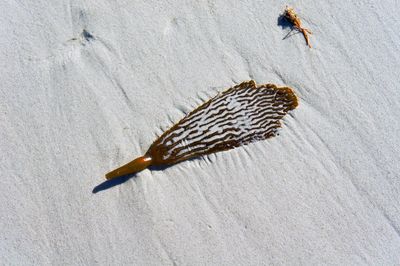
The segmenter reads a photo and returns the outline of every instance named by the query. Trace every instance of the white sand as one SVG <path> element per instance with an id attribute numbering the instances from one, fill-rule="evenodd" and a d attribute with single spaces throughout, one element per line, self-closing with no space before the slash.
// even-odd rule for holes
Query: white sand
<path id="1" fill-rule="evenodd" d="M 0 264 L 8 265 L 171 264 L 185 265 L 314 264 L 394 264 L 400 262 L 400 86 L 400 6 L 398 1 L 299 1 L 292 3 L 281 1 L 174 1 L 22 1 L 6 0 L 0 3 L 0 152 L 1 191 L 0 196 Z M 292 86 L 300 98 L 300 106 L 288 117 L 278 137 L 244 147 L 176 165 L 160 171 L 145 170 L 124 183 L 93 194 L 92 190 L 104 181 L 104 174 L 144 153 L 157 136 L 197 105 L 220 90 L 249 79 L 259 82 Z M 306 26 L 314 32 L 310 38 L 313 49 L 308 48 L 301 33 L 282 40 L 291 29 L 278 26 L 278 17 L 287 3 L 294 5 Z"/>

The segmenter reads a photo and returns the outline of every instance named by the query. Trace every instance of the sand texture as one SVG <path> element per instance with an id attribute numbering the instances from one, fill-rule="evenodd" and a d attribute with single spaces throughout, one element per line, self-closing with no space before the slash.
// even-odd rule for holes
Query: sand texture
<path id="1" fill-rule="evenodd" d="M 20 1 L 6 0 L 0 2 L 0 173 L 0 265 L 341 265 L 392 265 L 400 262 L 400 36 L 399 1 L 248 1 L 79 1 Z M 247 80 L 255 80 L 257 84 L 270 83 L 293 88 L 299 98 L 299 106 L 285 117 L 279 136 L 231 150 L 188 161 L 163 169 L 145 170 L 112 186 L 104 186 L 104 174 L 143 154 L 157 137 L 201 103 L 223 90 Z M 279 18 L 287 3 L 294 6 L 304 26 L 312 31 L 310 50 L 301 34 L 289 34 L 290 26 Z"/>

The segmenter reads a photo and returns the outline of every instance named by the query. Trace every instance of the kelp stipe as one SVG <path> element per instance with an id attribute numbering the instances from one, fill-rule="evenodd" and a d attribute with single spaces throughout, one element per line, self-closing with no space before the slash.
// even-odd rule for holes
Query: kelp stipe
<path id="1" fill-rule="evenodd" d="M 150 157 L 142 156 L 110 172 L 106 174 L 106 179 L 110 180 L 117 177 L 135 173 L 143 170 L 150 166 L 152 162 L 152 160 Z"/>
<path id="2" fill-rule="evenodd" d="M 277 130 L 281 126 L 280 121 L 288 112 L 296 108 L 298 104 L 298 100 L 292 89 L 288 87 L 278 87 L 273 84 L 267 84 L 256 86 L 255 82 L 251 80 L 228 89 L 198 107 L 160 136 L 150 147 L 144 156 L 140 157 L 125 165 L 107 174 L 105 178 L 109 179 L 138 172 L 150 166 L 168 165 L 192 158 L 217 152 L 231 149 L 257 141 L 266 139 L 275 135 Z"/>

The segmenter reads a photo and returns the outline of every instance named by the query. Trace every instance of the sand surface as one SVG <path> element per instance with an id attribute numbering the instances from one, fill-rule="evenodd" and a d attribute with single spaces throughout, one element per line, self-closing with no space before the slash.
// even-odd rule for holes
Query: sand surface
<path id="1" fill-rule="evenodd" d="M 392 265 L 400 262 L 400 34 L 399 1 L 389 1 L 261 1 L 23 1 L 5 0 L 0 3 L 0 173 L 0 264 L 7 265 L 206 265 L 282 265 L 349 264 Z M 299 96 L 300 106 L 286 117 L 278 137 L 233 150 L 182 163 L 162 170 L 146 170 L 118 185 L 107 187 L 101 184 L 105 173 L 143 154 L 156 137 L 207 98 L 226 88 L 252 78 L 258 82 L 291 86 Z M 300 33 L 283 39 L 290 31 L 289 25 L 277 19 L 287 3 L 293 5 L 302 19 L 304 26 L 312 30 L 310 50 Z"/>

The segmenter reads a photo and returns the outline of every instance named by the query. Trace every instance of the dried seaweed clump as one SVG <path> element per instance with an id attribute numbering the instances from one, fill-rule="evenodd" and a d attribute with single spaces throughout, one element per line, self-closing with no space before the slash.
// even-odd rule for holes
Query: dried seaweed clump
<path id="1" fill-rule="evenodd" d="M 303 35 L 306 41 L 307 45 L 311 48 L 310 41 L 309 43 L 309 38 L 308 34 L 312 34 L 312 32 L 311 31 L 307 29 L 302 27 L 300 18 L 298 16 L 292 7 L 286 6 L 286 8 L 283 15 L 289 22 L 293 24 L 294 28 L 301 32 L 302 32 Z"/>

